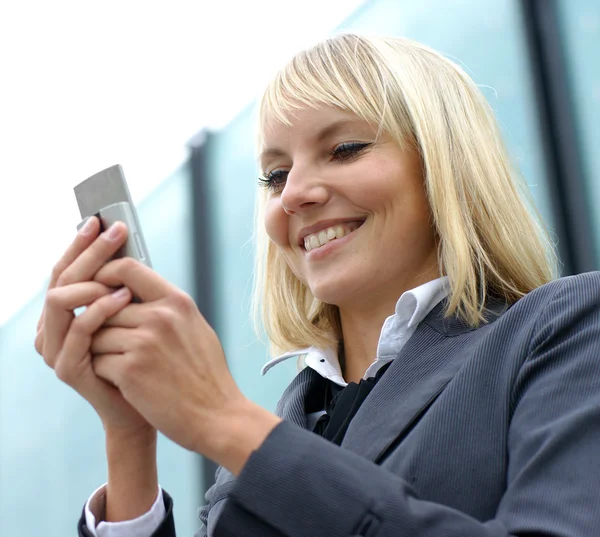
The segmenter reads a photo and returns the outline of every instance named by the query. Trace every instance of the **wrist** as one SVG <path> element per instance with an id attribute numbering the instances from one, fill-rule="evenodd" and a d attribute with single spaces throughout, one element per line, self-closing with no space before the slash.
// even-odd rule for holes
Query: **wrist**
<path id="1" fill-rule="evenodd" d="M 103 426 L 105 433 L 107 439 L 122 440 L 122 441 L 144 443 L 157 439 L 157 430 L 147 423 L 134 427 L 115 427 L 103 422 Z"/>
<path id="2" fill-rule="evenodd" d="M 139 430 L 135 432 L 108 428 L 106 432 L 106 448 L 108 467 L 108 481 L 106 489 L 106 516 L 105 520 L 113 522 L 135 519 L 148 511 L 154 502 L 158 492 L 158 481 L 156 456 L 157 448 L 157 435 L 156 430 Z"/>
<path id="3" fill-rule="evenodd" d="M 106 448 L 109 476 L 120 480 L 125 480 L 132 475 L 149 475 L 156 474 L 157 430 L 143 432 L 139 431 L 135 434 L 126 433 L 122 430 L 115 430 L 107 429 L 106 434 Z"/>
<path id="4" fill-rule="evenodd" d="M 245 465 L 251 454 L 259 448 L 272 431 L 282 420 L 277 416 L 249 400 L 244 398 L 234 405 L 226 414 L 219 417 L 216 421 L 216 425 L 211 430 L 211 434 L 208 440 L 209 444 L 201 452 L 206 456 L 227 469 L 235 475 L 239 474 Z"/>

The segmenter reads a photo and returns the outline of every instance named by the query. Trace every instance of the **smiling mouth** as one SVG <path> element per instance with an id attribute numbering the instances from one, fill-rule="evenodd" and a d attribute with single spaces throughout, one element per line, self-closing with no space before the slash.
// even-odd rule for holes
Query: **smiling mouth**
<path id="1" fill-rule="evenodd" d="M 353 221 L 334 225 L 313 234 L 309 235 L 304 238 L 304 249 L 308 252 L 315 250 L 329 243 L 342 238 L 348 235 L 360 227 L 361 227 L 364 221 Z"/>

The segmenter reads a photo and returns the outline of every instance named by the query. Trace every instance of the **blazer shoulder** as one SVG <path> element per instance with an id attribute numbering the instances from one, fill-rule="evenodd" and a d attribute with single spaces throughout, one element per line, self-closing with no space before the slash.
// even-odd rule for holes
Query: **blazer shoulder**
<path id="1" fill-rule="evenodd" d="M 571 276 L 562 277 L 547 283 L 532 291 L 512 306 L 522 306 L 542 309 L 551 302 L 566 302 L 572 307 L 600 304 L 600 272 L 594 271 Z"/>
<path id="2" fill-rule="evenodd" d="M 520 323 L 530 330 L 530 349 L 538 348 L 545 341 L 562 341 L 583 334 L 597 333 L 600 340 L 600 272 L 590 272 L 561 278 L 552 281 L 532 291 L 513 305 L 506 314 L 504 320 L 515 330 Z"/>
<path id="3" fill-rule="evenodd" d="M 596 313 L 600 304 L 600 272 L 596 271 L 555 279 L 531 291 L 511 305 L 499 299 L 490 299 L 485 308 L 486 322 L 477 327 L 473 327 L 457 316 L 445 317 L 443 311 L 443 303 L 437 306 L 423 322 L 446 336 L 459 336 L 472 332 L 483 338 L 485 335 L 509 333 L 514 337 L 517 332 L 529 337 L 535 332 L 540 320 L 552 323 L 554 318 L 561 318 L 569 324 L 568 319 Z"/>

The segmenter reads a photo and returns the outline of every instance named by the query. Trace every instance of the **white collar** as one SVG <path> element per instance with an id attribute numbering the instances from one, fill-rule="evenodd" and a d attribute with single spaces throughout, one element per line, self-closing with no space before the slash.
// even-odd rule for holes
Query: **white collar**
<path id="1" fill-rule="evenodd" d="M 448 278 L 444 276 L 430 281 L 404 293 L 396 303 L 394 315 L 387 318 L 383 325 L 378 344 L 377 355 L 373 365 L 386 363 L 396 356 L 420 323 L 440 301 L 448 295 Z M 343 379 L 336 348 L 321 349 L 316 347 L 308 347 L 284 353 L 270 360 L 263 366 L 261 371 L 262 375 L 279 363 L 292 358 L 304 358 L 306 365 L 337 384 L 344 386 L 347 382 Z M 373 373 L 377 368 L 370 367 L 367 371 Z"/>

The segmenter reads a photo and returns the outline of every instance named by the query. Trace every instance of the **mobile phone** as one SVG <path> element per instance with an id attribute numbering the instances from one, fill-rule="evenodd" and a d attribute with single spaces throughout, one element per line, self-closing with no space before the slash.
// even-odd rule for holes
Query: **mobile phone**
<path id="1" fill-rule="evenodd" d="M 88 218 L 94 216 L 99 218 L 102 231 L 106 230 L 114 223 L 118 221 L 124 222 L 128 229 L 128 238 L 126 242 L 112 258 L 131 257 L 151 267 L 151 261 L 142 232 L 137 213 L 131 198 L 128 186 L 121 166 L 117 164 L 95 174 L 74 187 L 75 194 L 82 220 L 77 226 L 78 230 L 83 226 Z"/>

